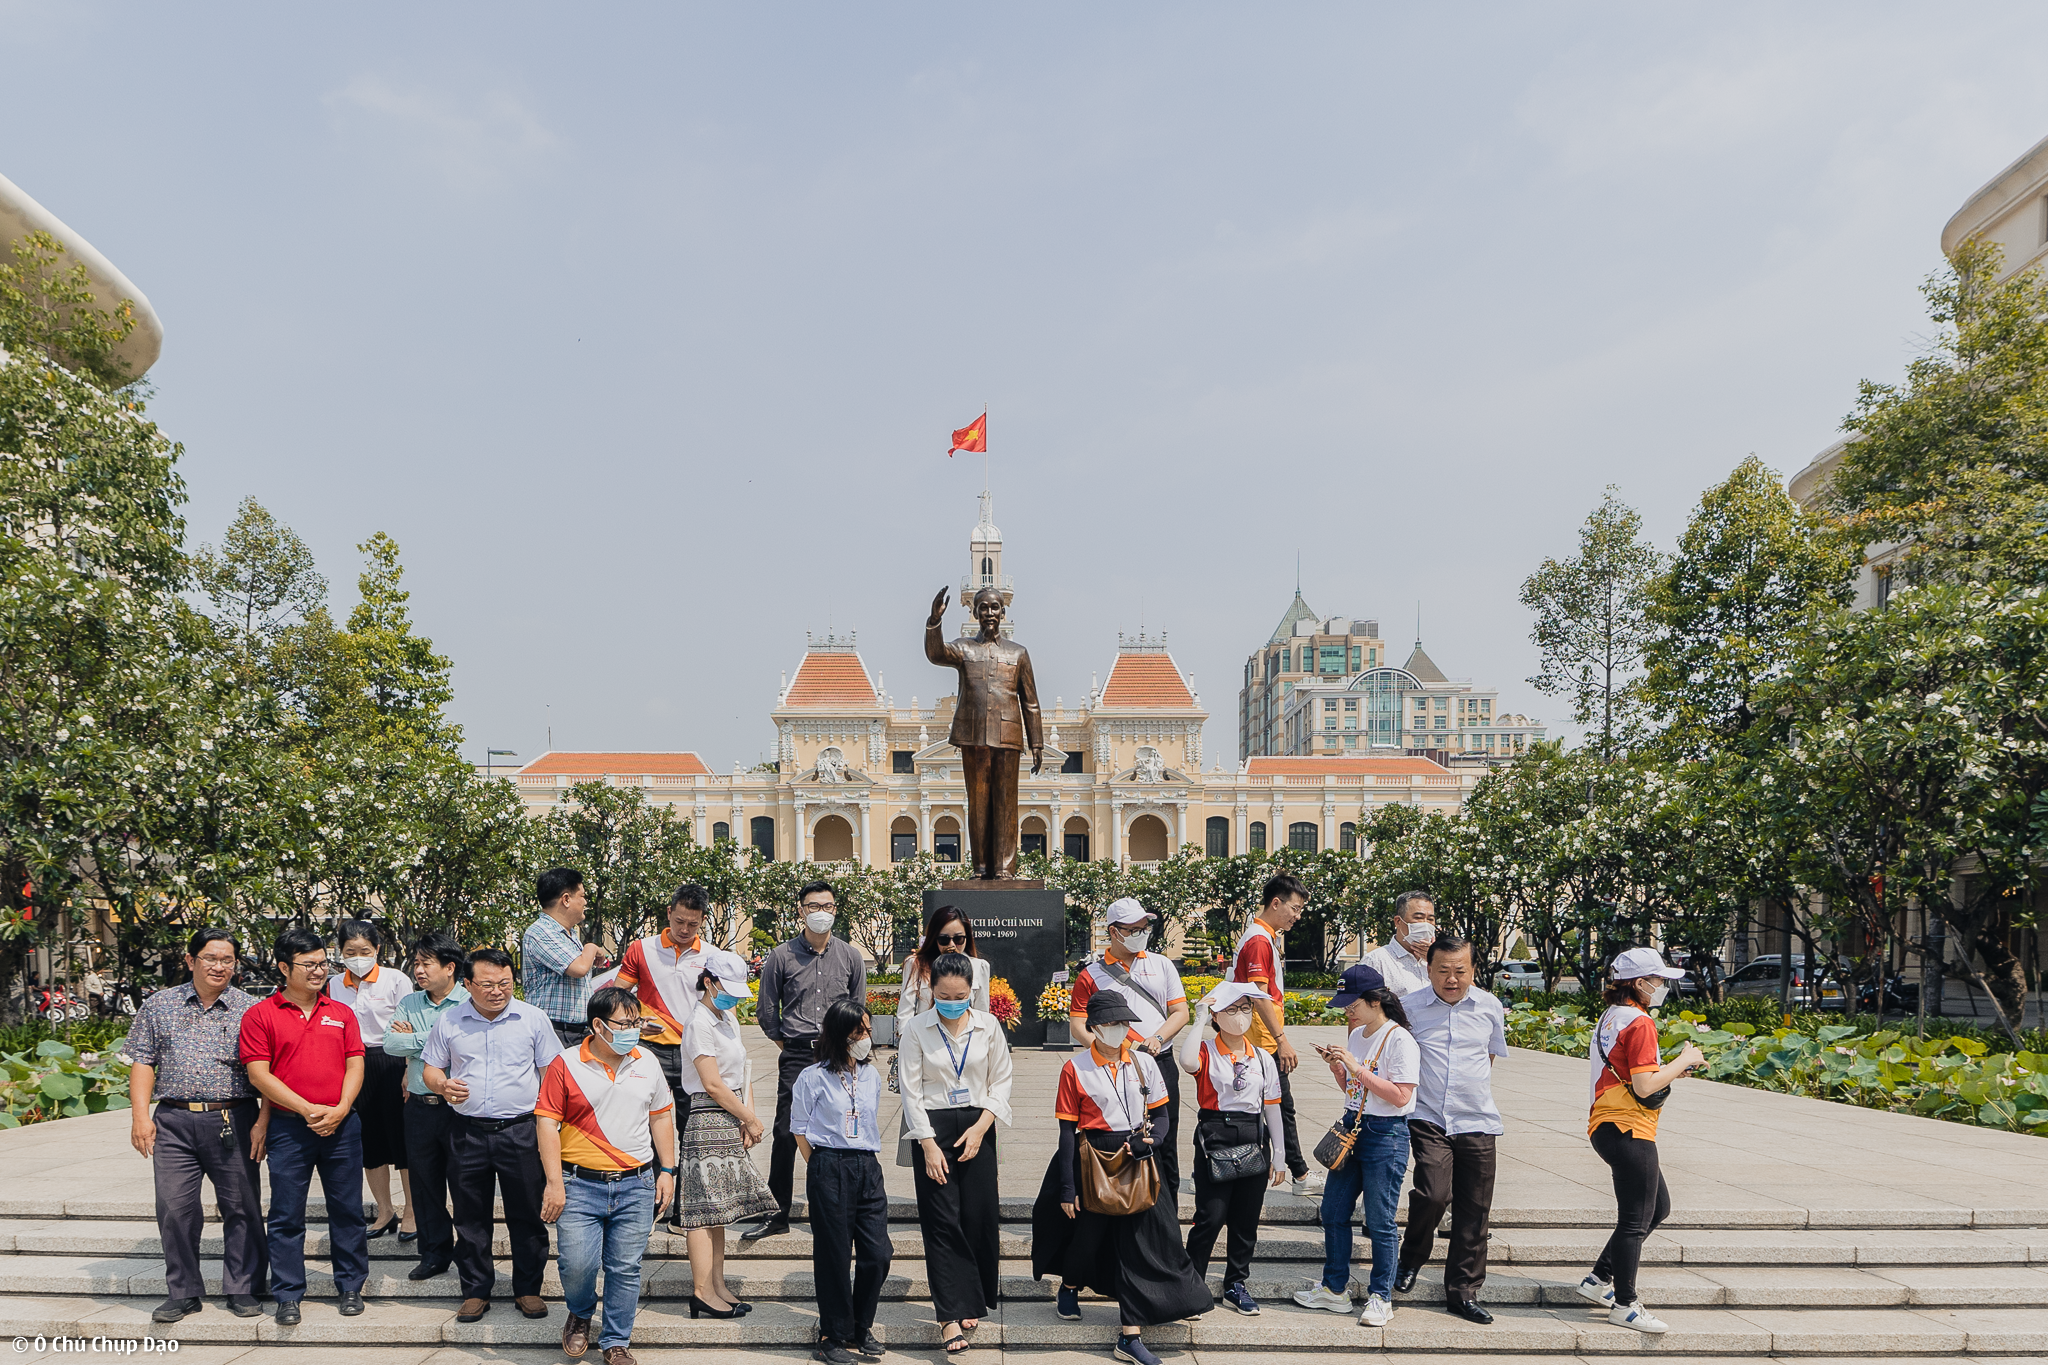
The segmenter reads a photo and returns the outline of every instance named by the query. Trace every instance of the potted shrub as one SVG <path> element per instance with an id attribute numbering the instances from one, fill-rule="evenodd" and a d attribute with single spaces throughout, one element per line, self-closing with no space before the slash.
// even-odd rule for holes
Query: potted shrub
<path id="1" fill-rule="evenodd" d="M 885 990 L 870 990 L 867 994 L 866 1005 L 871 1017 L 872 1037 L 875 1046 L 894 1047 L 897 1043 L 897 1024 L 898 992 Z"/>

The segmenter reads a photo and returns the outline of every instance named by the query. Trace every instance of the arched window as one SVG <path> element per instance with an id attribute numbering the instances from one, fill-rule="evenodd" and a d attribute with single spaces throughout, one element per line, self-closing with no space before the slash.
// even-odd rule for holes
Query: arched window
<path id="1" fill-rule="evenodd" d="M 914 858 L 917 852 L 918 834 L 916 820 L 906 816 L 899 816 L 892 822 L 890 836 L 891 862 L 902 862 Z"/>
<path id="2" fill-rule="evenodd" d="M 1355 853 L 1357 849 L 1357 829 L 1355 823 L 1345 822 L 1340 825 L 1339 833 L 1340 841 L 1340 850 L 1347 853 Z"/>
<path id="3" fill-rule="evenodd" d="M 1083 817 L 1075 816 L 1068 819 L 1063 826 L 1063 853 L 1066 858 L 1076 861 L 1087 862 L 1090 858 L 1090 839 L 1088 823 Z"/>
<path id="4" fill-rule="evenodd" d="M 756 816 L 750 820 L 751 845 L 762 853 L 765 858 L 773 860 L 775 856 L 775 821 L 773 817 L 765 816 Z"/>
<path id="5" fill-rule="evenodd" d="M 1249 827 L 1248 840 L 1250 851 L 1258 852 L 1265 851 L 1267 844 L 1267 828 L 1264 822 L 1252 822 Z"/>
<path id="6" fill-rule="evenodd" d="M 712 827 L 712 833 L 713 843 L 731 840 L 731 828 L 728 822 L 715 822 Z"/>
<path id="7" fill-rule="evenodd" d="M 1230 823 L 1228 817 L 1220 816 L 1212 816 L 1206 820 L 1206 852 L 1209 857 L 1229 857 Z"/>
<path id="8" fill-rule="evenodd" d="M 1300 821 L 1291 823 L 1288 828 L 1288 846 L 1293 849 L 1309 852 L 1313 852 L 1317 850 L 1318 828 L 1313 822 Z"/>
<path id="9" fill-rule="evenodd" d="M 961 837 L 958 823 L 951 816 L 943 816 L 935 823 L 933 837 L 933 855 L 936 862 L 958 864 L 961 860 Z"/>
<path id="10" fill-rule="evenodd" d="M 985 556 L 982 561 L 981 573 L 985 583 L 992 579 L 992 560 Z"/>

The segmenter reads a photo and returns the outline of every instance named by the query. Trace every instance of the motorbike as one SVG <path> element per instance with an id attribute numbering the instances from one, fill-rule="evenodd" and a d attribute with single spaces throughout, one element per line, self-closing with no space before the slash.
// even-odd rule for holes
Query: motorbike
<path id="1" fill-rule="evenodd" d="M 1913 1013 L 1919 1008 L 1920 985 L 1917 980 L 1909 980 L 1904 973 L 1894 973 L 1879 982 L 1861 981 L 1857 983 L 1857 1012 L 1872 1014 L 1897 1013 Z"/>
<path id="2" fill-rule="evenodd" d="M 38 1014 L 49 1023 L 78 1022 L 86 1020 L 90 1015 L 89 1004 L 69 995 L 61 987 L 47 987 L 40 992 Z"/>

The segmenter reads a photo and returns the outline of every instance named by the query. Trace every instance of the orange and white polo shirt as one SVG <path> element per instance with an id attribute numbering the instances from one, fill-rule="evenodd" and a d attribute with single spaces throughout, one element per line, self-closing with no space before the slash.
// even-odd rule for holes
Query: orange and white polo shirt
<path id="1" fill-rule="evenodd" d="M 1145 1111 L 1165 1105 L 1169 1099 L 1157 1061 L 1146 1052 L 1133 1050 L 1126 1041 L 1114 1058 L 1106 1058 L 1093 1043 L 1082 1055 L 1068 1059 L 1061 1070 L 1055 1102 L 1055 1118 L 1077 1122 L 1078 1128 L 1112 1131 L 1134 1130 Z"/>
<path id="2" fill-rule="evenodd" d="M 594 1058 L 588 1038 L 573 1052 L 564 1052 L 552 1060 L 542 1078 L 534 1113 L 559 1122 L 562 1163 L 605 1171 L 636 1169 L 653 1159 L 650 1117 L 673 1109 L 673 1099 L 659 1065 L 651 1054 L 637 1048 L 615 1069 Z"/>
<path id="3" fill-rule="evenodd" d="M 685 1028 L 701 996 L 696 981 L 703 971 L 709 949 L 700 935 L 689 947 L 678 949 L 666 927 L 657 935 L 637 939 L 625 949 L 614 984 L 634 989 L 645 1016 L 653 1016 L 662 1026 L 659 1032 L 646 1034 L 644 1040 L 669 1046 L 680 1045 Z"/>

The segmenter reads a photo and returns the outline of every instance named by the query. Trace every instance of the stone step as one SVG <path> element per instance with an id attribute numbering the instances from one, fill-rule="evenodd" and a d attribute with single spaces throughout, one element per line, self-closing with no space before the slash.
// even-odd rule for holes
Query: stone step
<path id="1" fill-rule="evenodd" d="M 2030 1228 L 1901 1230 L 1879 1229 L 1684 1229 L 1665 1226 L 1645 1241 L 1643 1264 L 1729 1267 L 2048 1266 L 2048 1230 Z M 162 1254 L 154 1220 L 0 1220 L 0 1253 L 152 1258 Z M 1488 1253 L 1492 1265 L 1591 1265 L 1607 1239 L 1607 1228 L 1495 1229 Z M 809 1260 L 812 1234 L 801 1222 L 788 1233 L 748 1244 L 729 1234 L 726 1253 L 730 1262 Z M 1321 1229 L 1282 1225 L 1261 1229 L 1260 1255 L 1263 1260 L 1321 1262 Z M 924 1254 L 923 1238 L 913 1225 L 891 1224 L 892 1256 L 919 1260 Z M 1031 1229 L 1027 1223 L 1007 1222 L 1001 1230 L 1001 1254 L 1007 1258 L 1029 1258 Z M 374 1262 L 413 1262 L 417 1247 L 387 1235 L 368 1244 Z M 651 1260 L 687 1257 L 687 1240 L 657 1228 L 648 1245 Z M 331 1250 L 324 1224 L 307 1229 L 308 1255 L 322 1258 Z M 218 1225 L 209 1225 L 202 1236 L 201 1255 L 218 1256 L 223 1251 Z M 501 1223 L 494 1238 L 493 1255 L 509 1256 L 509 1239 Z M 1362 1235 L 1354 1237 L 1354 1259 L 1369 1257 Z"/>
<path id="2" fill-rule="evenodd" d="M 1274 1305 L 1253 1319 L 1216 1309 L 1198 1319 L 1149 1329 L 1146 1338 L 1159 1347 L 1203 1350 L 1468 1352 L 1554 1356 L 1641 1351 L 1726 1357 L 1783 1355 L 2048 1355 L 2048 1310 L 2025 1308 L 1675 1308 L 1659 1311 L 1673 1330 L 1654 1341 L 1605 1322 L 1605 1314 L 1586 1308 L 1503 1305 L 1491 1327 L 1469 1324 L 1434 1307 L 1401 1305 L 1386 1328 L 1361 1327 L 1350 1317 Z M 526 1320 L 501 1301 L 477 1324 L 454 1322 L 454 1302 L 372 1302 L 364 1316 L 342 1319 L 330 1301 L 307 1300 L 301 1325 L 280 1329 L 268 1316 L 237 1320 L 216 1305 L 167 1329 L 149 1322 L 150 1302 L 138 1299 L 10 1295 L 0 1302 L 0 1335 L 175 1339 L 182 1343 L 273 1343 L 335 1348 L 334 1360 L 376 1359 L 366 1341 L 382 1347 L 555 1347 L 563 1320 L 558 1301 L 544 1320 Z M 633 1332 L 634 1347 L 803 1347 L 815 1340 L 817 1318 L 811 1304 L 764 1302 L 743 1320 L 693 1320 L 671 1300 L 643 1304 Z M 978 1347 L 1102 1349 L 1116 1333 L 1114 1308 L 1102 1303 L 1085 1303 L 1082 1323 L 1061 1321 L 1050 1303 L 1012 1303 L 985 1321 L 974 1336 Z M 939 1342 L 930 1304 L 912 1301 L 884 1304 L 875 1331 L 893 1350 L 930 1348 Z"/>
<path id="3" fill-rule="evenodd" d="M 1666 1226 L 1673 1228 L 1726 1229 L 1934 1229 L 2048 1227 L 2048 1200 L 2036 1207 L 1806 1208 L 1782 1205 L 1677 1208 Z M 68 1197 L 10 1192 L 0 1199 L 0 1219 L 154 1219 L 154 1198 L 144 1185 L 132 1193 Z M 1611 1227 L 1615 1216 L 1612 1203 L 1562 1206 L 1500 1202 L 1492 1209 L 1490 1221 L 1494 1228 Z M 1315 1224 L 1319 1221 L 1319 1199 L 1268 1191 L 1261 1220 L 1268 1225 Z M 1007 1221 L 1028 1221 L 1033 1200 L 1028 1196 L 1004 1196 L 1000 1215 Z M 914 1199 L 891 1196 L 890 1221 L 915 1224 L 917 1217 Z M 1178 1210 L 1183 1223 L 1193 1219 L 1191 1186 L 1184 1182 Z M 308 1222 L 325 1222 L 325 1200 L 316 1195 L 308 1199 Z M 210 1186 L 203 1186 L 203 1207 L 209 1221 L 219 1217 Z M 798 1219 L 808 1215 L 801 1194 L 793 1203 Z M 1405 1196 L 1396 1221 L 1406 1221 Z M 374 1214 L 374 1205 L 365 1199 L 365 1216 Z"/>
<path id="4" fill-rule="evenodd" d="M 1896 1307 L 2019 1307 L 2048 1309 L 2048 1270 L 2013 1266 L 1852 1268 L 1821 1266 L 1644 1267 L 1639 1290 L 1656 1309 L 1706 1307 L 1833 1309 Z M 110 1295 L 159 1301 L 168 1291 L 160 1260 L 41 1255 L 0 1257 L 0 1295 Z M 1584 1264 L 1495 1268 L 1485 1286 L 1489 1305 L 1538 1305 L 1569 1310 L 1584 1307 L 1574 1288 L 1586 1269 Z M 809 1260 L 728 1263 L 728 1292 L 750 1301 L 811 1301 L 816 1292 Z M 401 1266 L 375 1262 L 365 1292 L 373 1300 L 446 1300 L 460 1295 L 453 1269 L 427 1281 L 410 1281 Z M 1257 1300 L 1291 1309 L 1286 1300 L 1318 1279 L 1321 1264 L 1256 1259 L 1246 1285 Z M 641 1296 L 647 1301 L 686 1299 L 693 1286 L 687 1261 L 659 1260 L 646 1265 Z M 1051 1300 L 1054 1283 L 1032 1278 L 1028 1259 L 1004 1261 L 999 1290 L 1005 1303 Z M 924 1300 L 932 1293 L 922 1260 L 894 1261 L 882 1293 L 885 1300 Z M 1442 1298 L 1440 1267 L 1426 1266 L 1413 1294 L 1396 1296 L 1399 1303 L 1438 1304 Z M 334 1299 L 330 1262 L 308 1261 L 309 1298 Z M 221 1295 L 221 1262 L 201 1262 L 207 1294 Z M 552 1300 L 562 1296 L 558 1265 L 550 1259 L 541 1292 Z M 1353 1300 L 1362 1301 L 1370 1268 L 1357 1265 L 1348 1286 Z M 1222 1267 L 1212 1263 L 1208 1281 L 1220 1292 Z M 501 1283 L 510 1283 L 510 1260 L 496 1262 Z"/>

